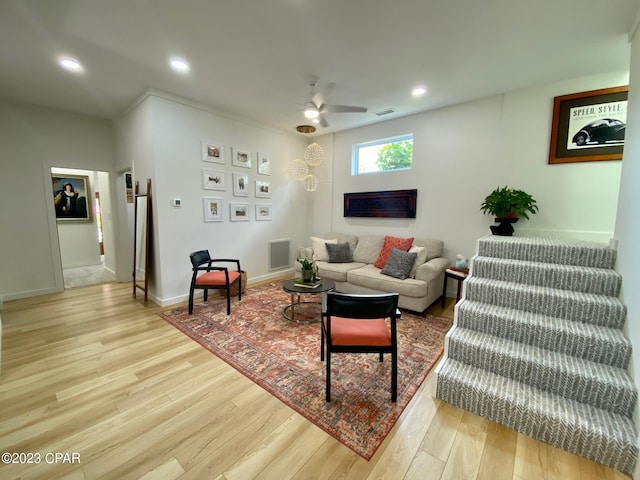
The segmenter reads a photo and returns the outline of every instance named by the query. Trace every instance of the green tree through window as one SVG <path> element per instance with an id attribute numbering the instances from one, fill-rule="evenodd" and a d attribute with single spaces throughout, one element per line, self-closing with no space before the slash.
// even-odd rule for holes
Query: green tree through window
<path id="1" fill-rule="evenodd" d="M 370 141 L 352 145 L 352 175 L 368 174 L 402 170 L 409 170 L 412 168 L 413 152 L 413 134 L 407 134 L 394 137 Z"/>
<path id="2" fill-rule="evenodd" d="M 412 164 L 412 160 L 413 142 L 409 140 L 399 142 L 389 143 L 380 148 L 376 162 L 378 169 L 382 171 L 411 168 Z"/>

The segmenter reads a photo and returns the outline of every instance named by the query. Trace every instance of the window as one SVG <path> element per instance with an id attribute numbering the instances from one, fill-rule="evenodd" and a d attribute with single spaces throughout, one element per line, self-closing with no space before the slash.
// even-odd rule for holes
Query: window
<path id="1" fill-rule="evenodd" d="M 413 157 L 413 134 L 400 136 L 353 145 L 352 160 L 352 175 L 411 169 Z"/>

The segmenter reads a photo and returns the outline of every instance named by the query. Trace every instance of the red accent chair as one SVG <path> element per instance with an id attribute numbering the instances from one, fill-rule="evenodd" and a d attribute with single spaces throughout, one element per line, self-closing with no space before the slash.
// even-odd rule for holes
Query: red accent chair
<path id="1" fill-rule="evenodd" d="M 382 362 L 384 353 L 391 353 L 391 396 L 392 402 L 396 402 L 397 396 L 397 344 L 396 321 L 401 315 L 397 307 L 399 297 L 399 293 L 394 293 L 375 295 L 363 295 L 329 292 L 327 295 L 326 312 L 324 312 L 321 327 L 321 361 L 324 361 L 326 347 L 326 401 L 330 403 L 331 373 L 331 353 L 347 352 L 352 353 L 379 353 L 380 362 Z M 384 319 L 390 319 L 390 328 Z"/>
<path id="2" fill-rule="evenodd" d="M 238 285 L 238 300 L 241 300 L 242 285 L 240 261 L 236 259 L 211 259 L 208 249 L 190 253 L 190 258 L 193 268 L 193 273 L 190 287 L 189 300 L 189 314 L 193 313 L 193 298 L 195 289 L 204 289 L 204 301 L 207 302 L 209 289 L 226 289 L 227 307 L 227 315 L 231 313 L 230 296 L 230 289 L 237 281 Z M 229 268 L 221 266 L 213 266 L 212 263 L 236 263 L 237 270 L 229 270 Z"/>

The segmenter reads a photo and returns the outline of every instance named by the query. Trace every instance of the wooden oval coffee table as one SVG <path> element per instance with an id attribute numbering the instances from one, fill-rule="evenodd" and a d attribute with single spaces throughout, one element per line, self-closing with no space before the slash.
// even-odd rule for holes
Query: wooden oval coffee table
<path id="1" fill-rule="evenodd" d="M 321 283 L 314 287 L 301 286 L 293 279 L 283 281 L 283 290 L 291 294 L 291 300 L 290 304 L 285 306 L 283 310 L 283 317 L 288 320 L 300 324 L 305 324 L 319 322 L 321 318 L 322 309 L 326 302 L 326 293 L 335 290 L 335 282 L 331 280 L 327 279 L 322 280 Z M 321 305 L 317 318 L 313 319 L 308 318 L 304 319 L 296 319 L 295 312 L 295 306 L 303 304 L 311 304 Z M 310 296 L 312 295 L 321 295 L 320 302 L 311 300 L 307 301 L 301 301 L 301 296 Z"/>

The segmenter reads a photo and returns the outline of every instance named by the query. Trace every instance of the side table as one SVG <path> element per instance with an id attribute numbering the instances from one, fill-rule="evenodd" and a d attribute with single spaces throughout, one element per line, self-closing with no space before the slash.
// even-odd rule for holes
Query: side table
<path id="1" fill-rule="evenodd" d="M 460 300 L 462 283 L 469 274 L 469 269 L 460 269 L 452 267 L 445 270 L 443 290 L 441 303 L 441 307 L 444 308 L 445 306 L 447 284 L 447 280 L 450 278 L 457 280 L 457 288 L 456 303 Z"/>

